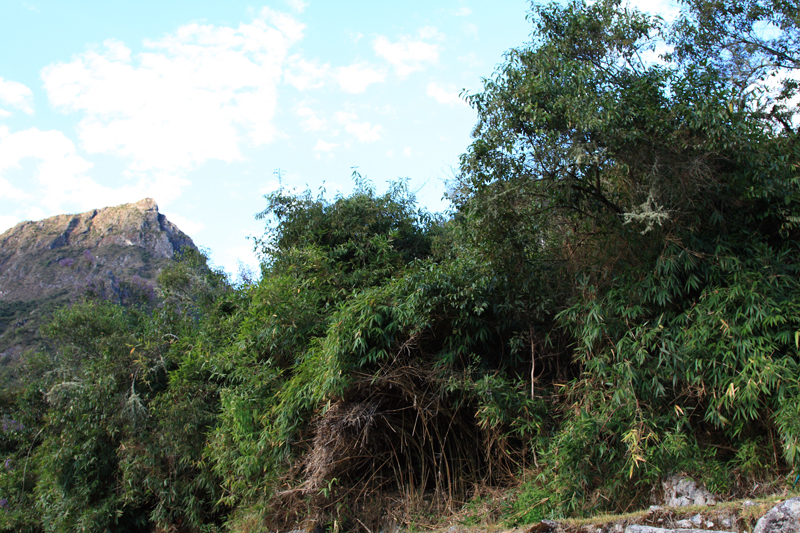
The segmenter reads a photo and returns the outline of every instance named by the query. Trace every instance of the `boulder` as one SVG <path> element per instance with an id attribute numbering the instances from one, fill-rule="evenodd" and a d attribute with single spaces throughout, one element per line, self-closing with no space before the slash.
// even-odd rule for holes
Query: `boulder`
<path id="1" fill-rule="evenodd" d="M 558 529 L 558 523 L 554 521 L 550 520 L 543 520 L 535 524 L 530 527 L 525 533 L 552 533 Z"/>
<path id="2" fill-rule="evenodd" d="M 753 533 L 800 533 L 800 498 L 795 497 L 778 504 L 759 519 Z"/>
<path id="3" fill-rule="evenodd" d="M 676 508 L 677 507 L 700 506 L 713 505 L 717 503 L 717 498 L 704 487 L 696 482 L 688 476 L 680 475 L 672 475 L 662 482 L 664 506 Z"/>
<path id="4" fill-rule="evenodd" d="M 729 532 L 713 530 L 693 529 L 677 529 L 661 528 L 643 525 L 630 525 L 625 528 L 625 533 L 729 533 Z"/>

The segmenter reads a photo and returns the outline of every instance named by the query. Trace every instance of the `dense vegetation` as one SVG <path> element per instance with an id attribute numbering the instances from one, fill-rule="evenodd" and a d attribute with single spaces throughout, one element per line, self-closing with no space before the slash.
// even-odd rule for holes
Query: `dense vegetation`
<path id="1" fill-rule="evenodd" d="M 441 217 L 421 210 L 402 181 L 381 194 L 357 174 L 352 195 L 330 199 L 280 191 L 267 197 L 260 277 L 233 284 L 191 249 L 160 277 L 160 295 L 132 291 L 122 303 L 95 293 L 58 314 L 46 330 L 52 350 L 27 357 L 25 389 L 3 400 L 0 524 L 6 531 L 253 531 L 319 524 L 333 531 L 376 528 L 388 517 L 406 523 L 457 510 L 486 487 L 520 486 L 507 514 L 517 520 L 645 506 L 657 481 L 674 472 L 689 473 L 719 493 L 736 494 L 756 482 L 778 483 L 800 467 L 800 255 L 797 116 L 791 104 L 798 87 L 790 76 L 800 68 L 798 4 L 782 0 L 685 0 L 682 18 L 670 26 L 608 0 L 533 8 L 533 42 L 511 52 L 480 94 L 467 96 L 480 118 L 450 195 L 454 211 Z M 661 36 L 671 45 L 660 62 L 651 50 Z"/>

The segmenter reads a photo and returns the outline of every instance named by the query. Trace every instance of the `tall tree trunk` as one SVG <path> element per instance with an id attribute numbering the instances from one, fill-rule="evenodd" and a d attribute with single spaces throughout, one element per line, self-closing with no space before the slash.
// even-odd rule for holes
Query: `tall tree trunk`
<path id="1" fill-rule="evenodd" d="M 531 398 L 534 399 L 535 397 L 535 350 L 534 329 L 532 324 L 529 324 L 529 331 L 531 347 L 531 366 L 532 364 L 531 373 Z"/>

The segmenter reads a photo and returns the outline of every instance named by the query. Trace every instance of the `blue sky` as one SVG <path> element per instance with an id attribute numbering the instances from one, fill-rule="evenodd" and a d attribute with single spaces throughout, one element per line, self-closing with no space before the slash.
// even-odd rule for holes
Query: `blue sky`
<path id="1" fill-rule="evenodd" d="M 490 76 L 506 51 L 529 40 L 526 0 L 363 1 L 279 0 L 264 3 L 203 1 L 107 1 L 0 0 L 0 233 L 18 222 L 154 197 L 165 215 L 211 253 L 212 262 L 235 274 L 238 263 L 256 264 L 248 235 L 261 235 L 265 227 L 252 216 L 265 207 L 264 195 L 276 189 L 278 168 L 285 187 L 348 194 L 353 166 L 383 191 L 389 181 L 407 177 L 420 202 L 435 212 L 448 208 L 442 197 L 467 145 L 476 116 L 458 94 L 481 91 L 481 78 Z M 667 1 L 641 1 L 641 8 L 664 11 Z"/>

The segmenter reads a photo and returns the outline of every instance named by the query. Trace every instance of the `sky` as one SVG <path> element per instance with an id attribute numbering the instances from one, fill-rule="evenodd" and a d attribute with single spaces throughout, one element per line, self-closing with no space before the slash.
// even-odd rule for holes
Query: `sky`
<path id="1" fill-rule="evenodd" d="M 476 114 L 462 96 L 477 93 L 503 59 L 503 53 L 530 40 L 528 0 L 406 0 L 400 3 L 375 0 L 276 0 L 267 2 L 191 0 L 71 0 L 0 0 L 0 233 L 20 222 L 154 198 L 162 212 L 210 254 L 211 262 L 235 276 L 242 265 L 253 269 L 257 264 L 251 237 L 265 234 L 264 224 L 253 217 L 267 206 L 263 196 L 277 190 L 324 192 L 328 198 L 352 191 L 354 169 L 384 192 L 390 182 L 405 178 L 421 204 L 433 212 L 448 209 L 444 194 L 471 139 Z M 675 10 L 668 0 L 639 0 L 631 3 L 645 10 L 668 15 Z"/>

